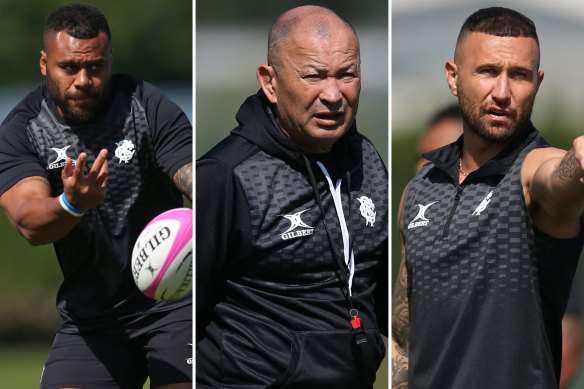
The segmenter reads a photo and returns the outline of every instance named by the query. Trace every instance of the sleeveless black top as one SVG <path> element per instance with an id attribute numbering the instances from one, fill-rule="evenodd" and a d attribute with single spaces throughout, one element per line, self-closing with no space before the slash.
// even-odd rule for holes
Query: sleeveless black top
<path id="1" fill-rule="evenodd" d="M 410 298 L 411 339 L 409 360 L 410 388 L 438 389 L 499 388 L 557 388 L 561 362 L 561 324 L 582 244 L 582 236 L 568 240 L 555 239 L 537 230 L 530 218 L 524 202 L 521 180 L 521 165 L 530 150 L 548 145 L 531 124 L 505 150 L 467 177 L 462 184 L 458 185 L 458 165 L 462 140 L 426 155 L 430 161 L 411 182 L 405 199 L 403 218 L 407 268 L 411 287 Z"/>

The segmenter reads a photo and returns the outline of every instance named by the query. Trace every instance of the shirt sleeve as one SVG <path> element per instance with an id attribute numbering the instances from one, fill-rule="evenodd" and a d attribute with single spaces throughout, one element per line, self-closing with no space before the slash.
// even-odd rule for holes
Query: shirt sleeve
<path id="1" fill-rule="evenodd" d="M 182 167 L 192 161 L 193 148 L 192 144 L 193 130 L 192 126 L 185 113 L 181 110 L 179 106 L 175 103 L 160 90 L 151 84 L 143 82 L 142 100 L 145 107 L 147 119 L 151 128 L 157 162 L 162 169 L 166 173 L 171 177 Z"/>
<path id="2" fill-rule="evenodd" d="M 239 263 L 241 259 L 249 255 L 250 249 L 250 229 L 251 225 L 248 204 L 240 184 L 233 172 L 225 163 L 215 159 L 209 158 L 197 161 L 196 170 L 196 278 L 196 296 L 197 322 L 200 323 L 207 318 L 217 297 L 221 295 L 224 284 L 231 269 Z"/>
<path id="3" fill-rule="evenodd" d="M 46 171 L 41 164 L 38 156 L 28 137 L 26 127 L 30 117 L 22 107 L 18 107 L 11 112 L 0 126 L 0 196 L 17 183 L 26 177 L 37 176 L 47 177 Z"/>

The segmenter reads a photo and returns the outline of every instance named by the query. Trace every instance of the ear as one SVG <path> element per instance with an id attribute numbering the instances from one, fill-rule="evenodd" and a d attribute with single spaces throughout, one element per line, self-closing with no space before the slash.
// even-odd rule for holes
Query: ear
<path id="1" fill-rule="evenodd" d="M 544 72 L 543 70 L 539 70 L 537 74 L 537 84 L 536 91 L 538 90 L 540 85 L 544 78 Z"/>
<path id="2" fill-rule="evenodd" d="M 447 82 L 452 94 L 455 96 L 458 96 L 457 83 L 457 79 L 458 71 L 457 66 L 454 62 L 450 61 L 447 61 L 445 65 L 445 73 L 447 80 Z"/>
<path id="3" fill-rule="evenodd" d="M 275 104 L 277 103 L 276 88 L 277 90 L 277 77 L 274 70 L 272 66 L 262 64 L 257 68 L 256 76 L 259 82 L 264 93 L 270 102 L 270 103 Z"/>
<path id="4" fill-rule="evenodd" d="M 43 50 L 41 50 L 41 55 L 39 63 L 40 67 L 41 74 L 46 77 L 47 73 L 46 69 L 47 65 L 47 56 L 45 51 Z"/>

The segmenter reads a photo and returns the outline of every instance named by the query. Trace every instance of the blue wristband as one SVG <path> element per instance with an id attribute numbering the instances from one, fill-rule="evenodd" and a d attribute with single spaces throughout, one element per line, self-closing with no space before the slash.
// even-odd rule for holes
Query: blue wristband
<path id="1" fill-rule="evenodd" d="M 64 191 L 59 197 L 59 201 L 63 209 L 69 213 L 70 214 L 76 217 L 80 217 L 84 215 L 86 213 L 74 207 L 70 204 L 66 198 Z"/>

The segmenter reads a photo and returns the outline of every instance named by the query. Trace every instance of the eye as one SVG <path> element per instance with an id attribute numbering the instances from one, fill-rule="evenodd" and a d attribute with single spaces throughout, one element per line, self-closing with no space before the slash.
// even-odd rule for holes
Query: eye
<path id="1" fill-rule="evenodd" d="M 526 80 L 530 79 L 530 75 L 526 72 L 522 71 L 517 71 L 512 74 L 513 78 L 521 80 Z"/>
<path id="2" fill-rule="evenodd" d="M 303 80 L 309 84 L 317 84 L 321 81 L 322 77 L 319 73 L 309 73 L 302 76 L 301 77 Z"/>
<path id="3" fill-rule="evenodd" d="M 357 74 L 353 72 L 344 72 L 340 74 L 338 78 L 345 81 L 351 81 L 357 78 Z"/>
<path id="4" fill-rule="evenodd" d="M 88 69 L 88 71 L 92 73 L 96 73 L 100 72 L 103 68 L 103 64 L 100 62 L 95 62 L 97 63 L 93 63 L 89 64 Z"/>
<path id="5" fill-rule="evenodd" d="M 326 77 L 326 73 L 323 73 L 315 71 L 313 72 L 309 72 L 302 75 L 302 78 L 308 80 L 319 80 Z"/>
<path id="6" fill-rule="evenodd" d="M 498 74 L 497 70 L 495 68 L 489 67 L 485 67 L 487 68 L 483 68 L 478 71 L 479 74 L 489 76 L 494 76 Z"/>
<path id="7" fill-rule="evenodd" d="M 75 65 L 67 63 L 60 66 L 61 69 L 67 73 L 72 74 L 76 73 L 78 68 Z"/>

